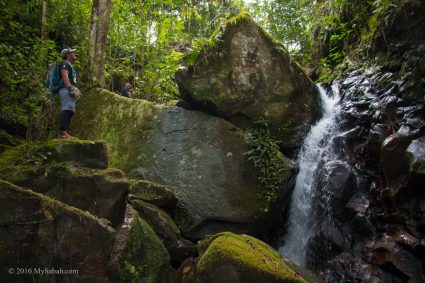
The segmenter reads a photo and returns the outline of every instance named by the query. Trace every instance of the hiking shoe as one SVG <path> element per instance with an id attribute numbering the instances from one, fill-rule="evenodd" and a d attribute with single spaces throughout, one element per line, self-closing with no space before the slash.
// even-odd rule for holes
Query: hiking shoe
<path id="1" fill-rule="evenodd" d="M 60 131 L 59 136 L 59 138 L 71 138 L 71 134 L 70 136 L 67 131 Z"/>

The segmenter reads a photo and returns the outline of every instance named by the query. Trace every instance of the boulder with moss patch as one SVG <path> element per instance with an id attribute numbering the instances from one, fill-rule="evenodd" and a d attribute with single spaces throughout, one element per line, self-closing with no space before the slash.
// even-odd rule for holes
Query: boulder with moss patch
<path id="1" fill-rule="evenodd" d="M 255 282 L 259 283 L 286 282 L 310 282 L 301 275 L 287 265 L 276 251 L 263 242 L 250 236 L 244 235 L 238 235 L 226 232 L 218 234 L 203 241 L 200 246 L 201 255 L 193 269 L 185 276 L 184 283 L 208 282 L 213 283 L 234 283 Z"/>
<path id="2" fill-rule="evenodd" d="M 145 180 L 134 180 L 131 182 L 129 199 L 132 200 L 140 199 L 149 202 L 158 206 L 166 209 L 171 210 L 175 208 L 177 203 L 177 199 L 175 195 L 171 189 L 165 186 Z"/>
<path id="3" fill-rule="evenodd" d="M 317 90 L 312 82 L 291 58 L 283 46 L 275 43 L 252 19 L 247 13 L 241 13 L 224 21 L 210 39 L 210 46 L 206 48 L 198 55 L 198 59 L 193 66 L 181 70 L 176 73 L 176 78 L 182 98 L 190 102 L 195 109 L 202 109 L 228 119 L 243 129 L 249 127 L 254 120 L 263 119 L 271 121 L 271 129 L 284 147 L 291 149 L 298 147 L 319 113 Z"/>
<path id="4" fill-rule="evenodd" d="M 150 226 L 138 216 L 137 212 L 128 204 L 126 211 L 124 221 L 117 230 L 117 235 L 115 241 L 111 258 L 111 262 L 113 270 L 112 275 L 115 282 L 139 282 L 152 283 L 167 282 L 169 270 L 170 259 L 166 249 Z"/>
<path id="5" fill-rule="evenodd" d="M 97 218 L 88 213 L 26 189 L 20 188 L 8 182 L 0 181 L 0 269 L 0 282 L 109 282 L 109 261 L 115 233 L 113 229 Z M 59 274 L 51 273 L 42 275 L 26 273 L 19 275 L 10 273 L 10 268 L 17 272 L 17 267 L 29 270 L 76 270 L 77 274 Z"/>
<path id="6" fill-rule="evenodd" d="M 167 187 L 172 190 L 178 200 L 174 219 L 184 237 L 193 240 L 199 239 L 206 235 L 215 234 L 222 231 L 231 231 L 239 233 L 248 233 L 264 223 L 256 218 L 261 200 L 259 192 L 258 172 L 248 160 L 245 154 L 248 150 L 244 132 L 225 120 L 197 111 L 191 111 L 173 106 L 162 106 L 135 99 L 126 99 L 105 90 L 90 90 L 82 97 L 78 114 L 73 121 L 76 134 L 83 138 L 104 140 L 110 145 L 110 161 L 112 166 L 122 169 L 130 177 L 136 179 L 144 179 Z M 288 175 L 292 175 L 291 166 L 287 165 Z M 282 184 L 283 191 L 286 184 Z"/>
<path id="7" fill-rule="evenodd" d="M 10 149 L 0 154 L 0 178 L 39 192 L 68 204 L 89 212 L 100 217 L 108 219 L 115 225 L 122 221 L 125 208 L 125 201 L 129 188 L 129 183 L 121 170 L 113 169 L 97 169 L 107 167 L 107 149 L 105 143 L 73 140 L 55 140 L 41 144 L 24 144 Z"/>
<path id="8" fill-rule="evenodd" d="M 134 200 L 130 202 L 138 212 L 140 217 L 146 221 L 153 229 L 157 235 L 162 241 L 166 247 L 174 263 L 175 262 L 180 263 L 190 256 L 194 254 L 194 244 L 189 241 L 182 238 L 180 231 L 171 217 L 166 212 L 152 204 L 139 200 Z"/>

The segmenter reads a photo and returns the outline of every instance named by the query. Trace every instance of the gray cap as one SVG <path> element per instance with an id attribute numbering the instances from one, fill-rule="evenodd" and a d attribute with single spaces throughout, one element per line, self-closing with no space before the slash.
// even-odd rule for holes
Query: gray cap
<path id="1" fill-rule="evenodd" d="M 68 54 L 76 51 L 76 49 L 68 48 L 66 48 L 62 50 L 61 53 L 60 52 L 62 58 L 65 59 Z"/>

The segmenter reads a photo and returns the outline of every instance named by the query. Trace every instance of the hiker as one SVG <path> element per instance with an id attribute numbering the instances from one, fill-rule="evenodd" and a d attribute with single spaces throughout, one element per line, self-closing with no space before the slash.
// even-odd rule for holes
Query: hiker
<path id="1" fill-rule="evenodd" d="M 61 51 L 61 56 L 63 60 L 59 66 L 59 75 L 61 80 L 61 84 L 59 89 L 59 93 L 61 100 L 60 128 L 59 138 L 66 138 L 71 137 L 68 132 L 71 121 L 75 111 L 76 102 L 78 98 L 77 95 L 79 96 L 79 91 L 76 87 L 76 73 L 72 65 L 73 62 L 77 59 L 75 53 L 76 49 L 66 48 Z"/>
<path id="2" fill-rule="evenodd" d="M 131 84 L 127 82 L 127 83 L 124 84 L 123 88 L 120 93 L 120 95 L 125 97 L 132 98 L 133 92 L 133 88 Z"/>

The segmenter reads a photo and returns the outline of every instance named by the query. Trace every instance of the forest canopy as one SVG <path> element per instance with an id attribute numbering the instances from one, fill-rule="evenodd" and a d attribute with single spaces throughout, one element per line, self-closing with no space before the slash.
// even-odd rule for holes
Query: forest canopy
<path id="1" fill-rule="evenodd" d="M 90 56 L 90 36 L 95 6 L 103 2 L 111 3 L 110 11 L 102 20 L 109 23 L 102 70 L 104 78 L 102 86 L 112 91 L 120 90 L 124 82 L 130 82 L 135 88 L 135 97 L 163 103 L 176 98 L 178 91 L 173 74 L 185 63 L 190 63 L 191 55 L 204 45 L 217 27 L 225 18 L 242 11 L 249 12 L 256 22 L 268 32 L 274 40 L 282 44 L 306 69 L 314 70 L 314 78 L 321 80 L 332 80 L 332 70 L 348 54 L 347 46 L 365 38 L 364 30 L 368 30 L 369 34 L 380 30 L 370 13 L 376 18 L 383 11 L 396 7 L 399 0 L 354 1 L 334 0 L 311 1 L 305 0 L 172 0 L 87 0 L 73 1 L 51 0 L 0 0 L 0 88 L 1 96 L 0 117 L 18 121 L 28 126 L 43 115 L 43 106 L 46 102 L 47 96 L 43 83 L 49 63 L 60 60 L 59 53 L 61 49 L 69 46 L 77 49 L 76 67 L 80 84 L 92 83 L 93 75 Z"/>

